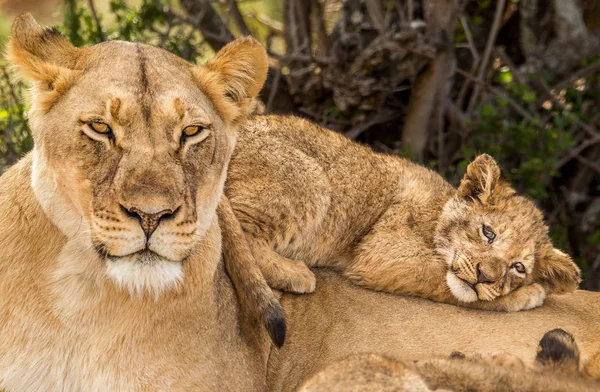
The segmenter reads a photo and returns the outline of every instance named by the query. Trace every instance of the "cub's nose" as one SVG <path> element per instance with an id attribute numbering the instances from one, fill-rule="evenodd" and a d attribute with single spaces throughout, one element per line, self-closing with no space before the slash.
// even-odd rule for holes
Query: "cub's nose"
<path id="1" fill-rule="evenodd" d="M 142 210 L 136 207 L 126 208 L 121 205 L 121 208 L 125 214 L 139 221 L 142 229 L 144 232 L 147 240 L 149 240 L 152 235 L 158 227 L 161 222 L 175 215 L 180 208 L 174 209 L 176 210 L 167 209 L 154 213 L 149 213 Z"/>
<path id="2" fill-rule="evenodd" d="M 492 277 L 489 275 L 491 275 L 490 271 L 485 271 L 480 262 L 477 266 L 477 273 L 478 283 L 482 283 L 486 284 L 493 283 L 494 281 Z"/>

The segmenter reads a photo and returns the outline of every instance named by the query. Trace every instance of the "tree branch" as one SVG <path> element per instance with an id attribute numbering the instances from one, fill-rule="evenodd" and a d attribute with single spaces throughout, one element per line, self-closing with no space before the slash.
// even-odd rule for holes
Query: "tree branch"
<path id="1" fill-rule="evenodd" d="M 220 17 L 211 5 L 209 0 L 181 0 L 181 5 L 191 19 L 195 21 L 194 26 L 198 28 L 203 35 L 206 41 L 215 52 L 219 51 L 226 44 L 234 39 L 234 37 Z"/>

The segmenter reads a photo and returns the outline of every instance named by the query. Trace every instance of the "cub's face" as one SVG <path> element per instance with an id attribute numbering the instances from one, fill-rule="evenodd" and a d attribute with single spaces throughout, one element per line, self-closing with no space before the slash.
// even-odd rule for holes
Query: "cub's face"
<path id="1" fill-rule="evenodd" d="M 253 40 L 240 40 L 229 45 L 204 67 L 195 67 L 161 49 L 134 43 L 108 42 L 85 49 L 74 48 L 55 31 L 43 28 L 27 15 L 16 20 L 11 37 L 10 56 L 35 83 L 30 122 L 34 138 L 33 189 L 40 203 L 52 220 L 69 237 L 86 235 L 105 267 L 107 277 L 134 292 L 149 291 L 157 294 L 183 280 L 182 264 L 195 250 L 213 221 L 225 178 L 227 165 L 235 142 L 235 124 L 245 115 L 246 107 L 262 86 L 266 73 L 266 58 L 263 48 Z"/>
<path id="2" fill-rule="evenodd" d="M 484 155 L 478 157 L 470 164 L 455 196 L 447 202 L 440 217 L 434 238 L 436 249 L 448 264 L 447 283 L 452 293 L 461 301 L 468 302 L 479 300 L 490 301 L 507 294 L 522 286 L 536 282 L 545 286 L 548 292 L 560 293 L 574 290 L 579 282 L 579 270 L 569 256 L 553 248 L 541 213 L 531 201 L 515 194 L 514 190 L 500 177 L 500 169 L 490 156 Z"/>

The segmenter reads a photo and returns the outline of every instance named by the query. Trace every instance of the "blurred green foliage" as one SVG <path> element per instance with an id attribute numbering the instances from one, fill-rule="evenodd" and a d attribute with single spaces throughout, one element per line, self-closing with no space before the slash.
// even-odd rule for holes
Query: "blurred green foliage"
<path id="1" fill-rule="evenodd" d="M 200 34 L 186 21 L 181 20 L 176 23 L 173 19 L 178 19 L 179 15 L 171 11 L 172 2 L 167 0 L 156 1 L 150 0 L 143 0 L 137 5 L 133 6 L 123 0 L 110 0 L 109 4 L 111 16 L 114 17 L 114 23 L 103 23 L 102 15 L 97 14 L 98 24 L 86 4 L 75 0 L 68 0 L 65 5 L 64 19 L 62 25 L 58 27 L 75 46 L 87 46 L 101 42 L 106 39 L 131 41 L 140 42 L 161 47 L 192 62 L 197 62 L 208 48 L 204 45 Z"/>

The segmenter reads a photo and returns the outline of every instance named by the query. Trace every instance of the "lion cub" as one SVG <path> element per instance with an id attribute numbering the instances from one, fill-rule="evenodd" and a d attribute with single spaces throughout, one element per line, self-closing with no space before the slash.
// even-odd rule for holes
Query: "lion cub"
<path id="1" fill-rule="evenodd" d="M 424 297 L 432 300 L 497 311 L 517 311 L 542 305 L 545 295 L 575 290 L 581 277 L 579 271 L 569 256 L 553 248 L 541 213 L 530 200 L 518 195 L 502 177 L 498 165 L 489 155 L 480 155 L 470 164 L 457 190 L 434 172 L 405 159 L 376 153 L 338 134 L 299 118 L 274 116 L 254 116 L 241 125 L 236 149 L 230 163 L 225 192 L 248 240 L 251 250 L 267 281 L 273 288 L 300 293 L 313 292 L 316 280 L 308 267 L 331 267 L 339 270 L 357 284 L 376 290 Z"/>

